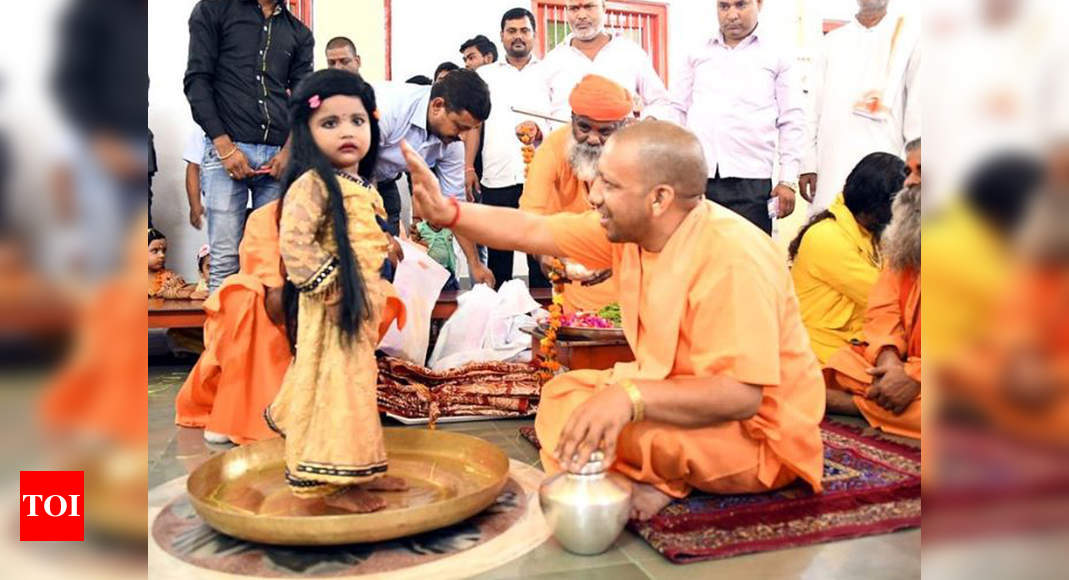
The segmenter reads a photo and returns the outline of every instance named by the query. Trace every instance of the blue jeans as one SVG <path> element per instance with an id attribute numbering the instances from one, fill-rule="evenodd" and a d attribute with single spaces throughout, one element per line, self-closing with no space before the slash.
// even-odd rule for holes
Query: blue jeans
<path id="1" fill-rule="evenodd" d="M 209 290 L 213 291 L 219 287 L 225 278 L 239 270 L 238 248 L 244 232 L 249 196 L 251 191 L 253 210 L 279 198 L 281 194 L 281 183 L 268 175 L 258 175 L 242 181 L 233 180 L 228 175 L 210 139 L 206 137 L 205 152 L 201 167 L 201 187 L 204 195 L 210 253 Z M 280 147 L 263 144 L 236 143 L 248 160 L 249 166 L 255 169 L 265 164 L 280 151 Z"/>

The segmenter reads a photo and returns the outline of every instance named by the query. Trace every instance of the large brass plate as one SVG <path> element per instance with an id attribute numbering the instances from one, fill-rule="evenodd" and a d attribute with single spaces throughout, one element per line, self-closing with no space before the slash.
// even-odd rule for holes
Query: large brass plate
<path id="1" fill-rule="evenodd" d="M 493 503 L 507 481 L 509 466 L 507 455 L 495 445 L 475 437 L 458 433 L 419 429 L 385 428 L 384 433 L 389 463 L 388 474 L 404 478 L 409 484 L 409 491 L 380 493 L 388 502 L 388 508 L 374 513 L 354 514 L 324 504 L 322 500 L 304 500 L 293 497 L 284 481 L 284 441 L 278 438 L 234 448 L 209 460 L 196 469 L 188 479 L 187 488 L 194 508 L 204 521 L 220 532 L 249 541 L 280 545 L 332 545 L 390 540 L 436 529 L 462 521 L 478 513 Z"/>

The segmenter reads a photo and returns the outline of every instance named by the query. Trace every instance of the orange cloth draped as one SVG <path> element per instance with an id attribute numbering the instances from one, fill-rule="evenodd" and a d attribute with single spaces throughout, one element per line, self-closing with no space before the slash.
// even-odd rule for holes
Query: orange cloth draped
<path id="1" fill-rule="evenodd" d="M 537 150 L 531 163 L 519 205 L 521 210 L 542 215 L 552 215 L 560 213 L 581 213 L 589 211 L 592 207 L 587 199 L 589 185 L 576 176 L 568 160 L 567 148 L 571 138 L 571 125 L 553 131 Z M 618 300 L 615 276 L 600 284 L 585 287 L 577 283 L 565 285 L 563 294 L 565 314 L 570 314 L 580 310 L 595 311 Z"/>
<path id="2" fill-rule="evenodd" d="M 43 395 L 40 409 L 43 425 L 56 431 L 103 438 L 110 442 L 144 447 L 147 435 L 147 379 L 147 306 L 142 273 L 144 265 L 140 263 L 136 277 L 109 283 L 98 290 L 79 319 L 79 336 L 73 353 Z M 144 234 L 138 239 L 144 248 Z"/>
<path id="3" fill-rule="evenodd" d="M 612 122 L 621 120 L 631 115 L 634 105 L 631 95 L 626 89 L 606 77 L 591 74 L 584 77 L 573 89 L 569 97 L 569 104 L 574 114 L 587 117 L 595 121 L 604 122 Z"/>
<path id="4" fill-rule="evenodd" d="M 1027 439 L 1065 444 L 1069 442 L 1069 347 L 1069 275 L 1057 266 L 1030 266 L 1020 273 L 1007 296 L 1007 300 L 995 315 L 991 329 L 979 343 L 951 361 L 941 373 L 949 393 L 964 400 L 966 404 L 978 410 L 1002 431 Z M 1042 361 L 1055 392 L 1046 406 L 1028 410 L 1012 403 L 1005 389 L 1006 378 L 1015 357 L 1025 353 Z"/>
<path id="5" fill-rule="evenodd" d="M 824 369 L 827 387 L 852 393 L 854 402 L 869 423 L 890 433 L 919 439 L 921 435 L 921 395 L 917 396 L 901 415 L 897 415 L 864 396 L 872 382 L 872 377 L 866 371 L 874 366 L 877 356 L 884 347 L 894 347 L 901 357 L 904 352 L 905 373 L 915 380 L 921 381 L 921 321 L 920 298 L 921 288 L 919 272 L 908 270 L 897 272 L 885 267 L 870 293 L 864 328 L 865 344 L 845 347 L 832 355 Z"/>
<path id="6" fill-rule="evenodd" d="M 689 214 L 660 253 L 642 252 L 636 244 L 609 244 L 596 212 L 553 217 L 549 225 L 556 242 L 567 255 L 595 267 L 613 267 L 619 279 L 623 329 L 637 360 L 606 371 L 574 371 L 557 377 L 544 386 L 535 425 L 543 450 L 543 465 L 551 472 L 560 468 L 550 455 L 572 410 L 608 382 L 625 378 L 648 380 L 725 374 L 741 382 L 763 386 L 763 398 L 756 416 L 691 430 L 648 420 L 630 425 L 621 433 L 615 470 L 679 498 L 694 488 L 722 493 L 755 492 L 778 488 L 800 477 L 820 491 L 823 462 L 819 425 L 824 413 L 825 396 L 819 365 L 811 350 L 782 250 L 736 214 L 705 200 Z"/>
<path id="7" fill-rule="evenodd" d="M 72 352 L 42 395 L 38 409 L 42 425 L 51 431 L 143 449 L 147 439 L 148 369 L 145 363 L 148 355 L 145 279 L 147 248 L 145 244 L 145 219 L 142 215 L 139 227 L 134 227 L 127 240 L 125 265 L 122 272 L 93 291 L 78 318 L 77 336 Z"/>
<path id="8" fill-rule="evenodd" d="M 206 321 L 204 327 L 205 349 L 176 398 L 176 423 L 183 426 L 201 428 L 230 436 L 233 441 L 240 444 L 276 436 L 263 419 L 263 411 L 276 395 L 292 357 L 284 325 L 272 324 L 264 305 L 264 296 L 269 288 L 279 288 L 283 285 L 278 238 L 278 202 L 274 201 L 256 210 L 249 216 L 239 251 L 240 271 L 226 278 L 220 288 L 205 300 Z"/>

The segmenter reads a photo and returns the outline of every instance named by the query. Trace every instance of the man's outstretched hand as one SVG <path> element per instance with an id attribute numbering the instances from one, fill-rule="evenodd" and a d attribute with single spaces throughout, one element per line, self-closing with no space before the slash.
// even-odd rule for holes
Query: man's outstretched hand
<path id="1" fill-rule="evenodd" d="M 402 151 L 410 173 L 410 179 L 412 194 L 412 204 L 413 214 L 433 224 L 449 223 L 453 218 L 456 211 L 442 194 L 437 178 L 428 166 L 420 154 L 413 149 L 407 142 L 403 141 L 401 145 Z"/>

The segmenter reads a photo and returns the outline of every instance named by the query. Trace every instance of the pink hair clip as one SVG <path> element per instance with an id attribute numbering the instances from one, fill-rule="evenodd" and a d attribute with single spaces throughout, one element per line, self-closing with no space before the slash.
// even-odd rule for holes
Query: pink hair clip
<path id="1" fill-rule="evenodd" d="M 318 94 L 315 94 L 308 98 L 308 104 L 311 109 L 317 109 L 321 104 L 321 100 Z"/>

